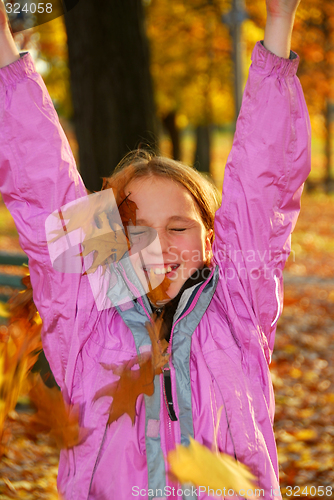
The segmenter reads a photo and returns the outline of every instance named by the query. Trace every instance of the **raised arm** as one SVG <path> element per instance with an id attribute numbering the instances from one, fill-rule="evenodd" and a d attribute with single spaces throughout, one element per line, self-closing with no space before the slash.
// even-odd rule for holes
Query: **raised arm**
<path id="1" fill-rule="evenodd" d="M 19 59 L 20 56 L 10 31 L 4 4 L 2 0 L 0 0 L 0 68 L 8 65 Z"/>
<path id="2" fill-rule="evenodd" d="M 86 191 L 76 167 L 70 147 L 42 78 L 36 71 L 32 58 L 28 53 L 19 57 L 7 25 L 3 5 L 0 0 L 0 18 L 2 30 L 0 36 L 0 117 L 0 190 L 4 201 L 13 216 L 19 235 L 20 245 L 29 257 L 29 266 L 35 302 L 43 321 L 43 347 L 58 384 L 69 393 L 71 386 L 71 376 L 82 339 L 86 318 L 93 318 L 94 301 L 87 277 L 80 274 L 69 274 L 58 272 L 52 266 L 46 239 L 45 223 L 51 213 L 58 210 L 65 204 L 86 196 Z"/>
<path id="3" fill-rule="evenodd" d="M 266 0 L 267 10 L 267 18 L 264 39 L 264 46 L 271 52 L 280 57 L 289 58 L 291 45 L 291 38 L 295 16 L 300 0 Z"/>
<path id="4" fill-rule="evenodd" d="M 249 348 L 252 341 L 252 331 L 257 333 L 261 344 L 265 350 L 268 362 L 273 348 L 276 323 L 282 310 L 283 295 L 282 272 L 290 250 L 291 233 L 294 228 L 298 215 L 303 184 L 310 170 L 310 124 L 306 105 L 300 83 L 296 75 L 299 59 L 294 53 L 289 60 L 280 56 L 282 49 L 288 53 L 290 45 L 290 31 L 283 36 L 278 27 L 281 22 L 280 18 L 267 27 L 265 45 L 257 43 L 252 55 L 252 61 L 232 148 L 225 170 L 222 206 L 216 213 L 215 224 L 215 240 L 213 248 L 214 257 L 221 270 L 221 286 L 227 288 L 231 300 L 229 314 L 245 320 L 250 317 L 260 328 L 244 323 L 238 333 L 240 343 Z M 296 0 L 275 2 L 271 0 L 269 5 L 298 5 Z"/>

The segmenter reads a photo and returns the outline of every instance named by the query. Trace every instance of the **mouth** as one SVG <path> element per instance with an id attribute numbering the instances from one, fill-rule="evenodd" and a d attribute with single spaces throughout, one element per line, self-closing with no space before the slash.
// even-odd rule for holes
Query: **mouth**
<path id="1" fill-rule="evenodd" d="M 180 264 L 167 264 L 169 265 L 157 266 L 152 265 L 150 266 L 144 266 L 143 269 L 144 273 L 149 277 L 149 275 L 153 272 L 155 276 L 156 275 L 158 276 L 163 275 L 167 276 L 169 278 L 173 276 L 175 272 L 180 266 Z"/>

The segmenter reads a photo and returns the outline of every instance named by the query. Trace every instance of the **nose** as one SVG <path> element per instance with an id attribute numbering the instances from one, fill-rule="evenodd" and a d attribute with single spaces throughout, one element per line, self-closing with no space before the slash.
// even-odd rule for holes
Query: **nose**
<path id="1" fill-rule="evenodd" d="M 147 253 L 148 253 L 155 256 L 161 255 L 161 256 L 166 253 L 168 253 L 169 244 L 169 240 L 167 235 L 165 231 L 157 231 L 156 237 L 153 241 L 146 249 Z"/>

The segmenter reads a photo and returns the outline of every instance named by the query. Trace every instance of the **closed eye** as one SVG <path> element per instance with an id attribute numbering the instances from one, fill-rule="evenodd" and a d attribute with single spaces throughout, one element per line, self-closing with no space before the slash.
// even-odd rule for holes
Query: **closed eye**
<path id="1" fill-rule="evenodd" d="M 186 230 L 186 228 L 173 228 L 170 230 L 178 232 L 182 232 Z"/>

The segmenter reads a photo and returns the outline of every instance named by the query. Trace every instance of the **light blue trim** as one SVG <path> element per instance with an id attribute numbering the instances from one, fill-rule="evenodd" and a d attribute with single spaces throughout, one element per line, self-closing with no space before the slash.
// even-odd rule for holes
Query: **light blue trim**
<path id="1" fill-rule="evenodd" d="M 189 435 L 194 437 L 191 400 L 191 387 L 189 363 L 191 344 L 191 337 L 207 308 L 212 298 L 216 288 L 219 276 L 219 270 L 217 266 L 211 279 L 204 287 L 193 310 L 188 313 L 175 327 L 173 337 L 172 354 L 173 364 L 175 368 L 178 403 L 180 409 L 179 422 L 181 433 L 181 444 L 189 445 Z M 161 448 L 161 440 L 160 436 L 152 438 L 147 436 L 148 420 L 160 420 L 160 376 L 156 376 L 154 382 L 155 388 L 153 396 L 144 396 L 146 412 L 145 432 L 148 472 L 148 489 L 155 491 L 166 487 L 166 475 L 164 459 Z M 152 345 L 145 324 L 148 318 L 139 301 L 133 301 L 134 294 L 130 292 L 127 286 L 123 271 L 118 266 L 113 268 L 117 278 L 117 283 L 108 292 L 108 296 L 113 303 L 117 304 L 121 298 L 132 301 L 132 307 L 122 311 L 121 307 L 115 305 L 124 322 L 132 332 L 138 355 L 142 347 Z M 201 283 L 185 291 L 181 298 L 179 306 L 174 316 L 174 321 L 186 312 L 185 308 L 190 307 L 189 300 L 204 283 Z M 126 275 L 132 284 L 138 285 L 138 279 L 130 265 L 126 265 Z M 152 311 L 147 296 L 143 295 L 141 299 L 150 315 Z M 195 495 L 186 498 L 197 499 Z M 151 500 L 155 497 L 148 497 Z"/>
<path id="2" fill-rule="evenodd" d="M 160 489 L 164 490 L 166 483 L 166 476 L 164 459 L 161 447 L 161 443 L 160 432 L 158 437 L 148 437 L 147 433 L 148 421 L 151 419 L 160 421 L 160 376 L 156 375 L 154 382 L 155 387 L 154 390 L 154 394 L 150 397 L 145 395 L 146 416 L 145 423 L 145 432 L 146 452 L 148 472 L 148 489 L 152 489 L 154 492 Z M 149 500 L 152 500 L 156 496 L 149 496 Z"/>
<path id="3" fill-rule="evenodd" d="M 191 339 L 192 335 L 209 305 L 215 291 L 219 277 L 219 269 L 217 265 L 212 278 L 202 291 L 196 305 L 193 310 L 182 319 L 179 322 L 175 327 L 173 336 L 172 357 L 176 377 L 178 404 L 180 409 L 179 418 L 181 433 L 181 444 L 186 446 L 190 445 L 189 436 L 194 437 L 191 397 L 191 390 L 190 369 L 189 365 L 191 346 Z M 192 290 L 192 293 L 196 293 L 203 283 L 196 286 L 196 290 Z M 183 311 L 183 314 L 187 311 Z"/>

